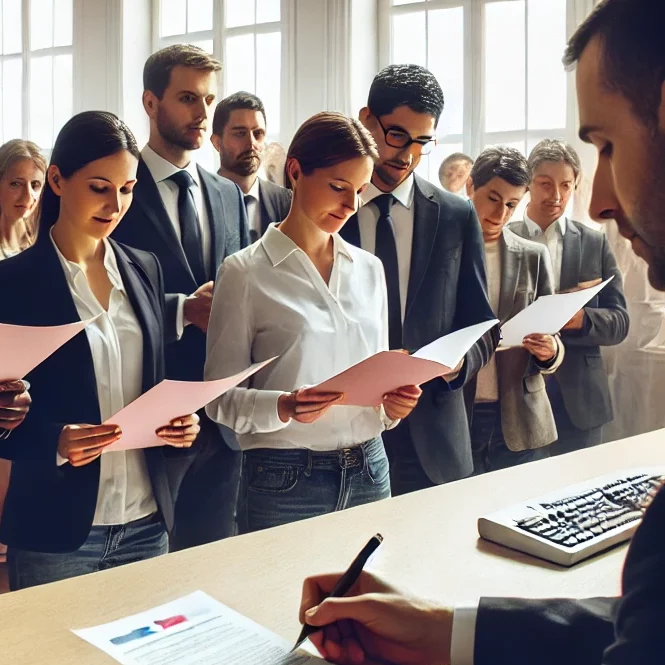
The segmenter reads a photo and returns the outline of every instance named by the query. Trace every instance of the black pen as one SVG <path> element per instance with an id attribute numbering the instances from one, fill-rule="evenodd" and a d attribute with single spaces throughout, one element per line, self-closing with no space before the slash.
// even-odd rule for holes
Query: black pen
<path id="1" fill-rule="evenodd" d="M 345 596 L 359 579 L 364 567 L 371 556 L 383 541 L 382 534 L 375 534 L 361 551 L 338 581 L 331 592 L 327 597 L 332 598 Z M 294 651 L 301 646 L 310 635 L 322 629 L 321 627 L 315 627 L 305 623 L 292 651 Z"/>

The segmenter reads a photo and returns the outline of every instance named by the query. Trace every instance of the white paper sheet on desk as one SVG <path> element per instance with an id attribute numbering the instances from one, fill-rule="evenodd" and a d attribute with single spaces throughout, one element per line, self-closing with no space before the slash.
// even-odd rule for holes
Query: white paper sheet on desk
<path id="1" fill-rule="evenodd" d="M 543 334 L 554 334 L 560 331 L 566 324 L 581 309 L 613 279 L 609 279 L 596 286 L 576 292 L 542 296 L 502 326 L 502 346 L 520 346 L 525 336 L 538 333 Z"/>
<path id="2" fill-rule="evenodd" d="M 216 380 L 195 382 L 164 380 L 132 402 L 105 422 L 119 426 L 122 432 L 121 438 L 115 443 L 107 447 L 104 452 L 145 448 L 166 445 L 155 433 L 157 429 L 168 424 L 174 418 L 196 412 L 227 391 L 235 387 L 276 359 L 272 358 L 266 361 L 254 364 L 247 369 L 231 377 Z"/>
<path id="3" fill-rule="evenodd" d="M 96 627 L 72 631 L 77 635 L 124 665 L 322 665 L 324 661 L 301 651 L 289 655 L 290 644 L 266 629 L 202 592 L 198 591 L 177 600 L 138 614 Z"/>
<path id="4" fill-rule="evenodd" d="M 58 326 L 22 326 L 0 323 L 0 380 L 12 380 L 21 379 L 86 327 L 95 318 L 84 321 L 80 321 Z"/>
<path id="5" fill-rule="evenodd" d="M 454 332 L 438 339 L 410 355 L 396 351 L 387 351 L 376 354 L 317 386 L 319 390 L 344 393 L 344 404 L 352 406 L 376 407 L 381 404 L 384 395 L 404 385 L 420 385 L 435 378 L 456 367 L 471 347 L 499 321 L 490 320 Z"/>

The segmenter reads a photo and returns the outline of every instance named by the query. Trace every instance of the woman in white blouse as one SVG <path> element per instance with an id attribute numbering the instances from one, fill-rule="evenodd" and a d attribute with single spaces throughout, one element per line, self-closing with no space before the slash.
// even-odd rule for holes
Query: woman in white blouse
<path id="1" fill-rule="evenodd" d="M 107 451 L 108 446 L 122 439 L 122 431 L 112 423 L 113 415 L 164 378 L 164 298 L 161 271 L 156 258 L 108 239 L 131 203 L 140 153 L 130 129 L 111 113 L 85 111 L 67 122 L 56 139 L 39 213 L 39 234 L 34 246 L 0 263 L 0 283 L 12 285 L 4 291 L 0 320 L 7 323 L 37 326 L 59 325 L 78 320 L 93 319 L 84 330 L 27 375 L 33 402 L 24 422 L 0 443 L 0 457 L 12 460 L 12 471 L 0 529 L 0 541 L 7 543 L 10 587 L 17 589 L 84 574 L 165 553 L 168 547 L 167 530 L 172 525 L 176 488 L 173 483 L 185 461 L 181 448 L 190 447 L 199 430 L 197 415 L 182 416 L 156 430 L 165 445 L 144 450 Z"/>
<path id="2" fill-rule="evenodd" d="M 234 430 L 244 454 L 238 509 L 239 532 L 254 531 L 390 497 L 388 465 L 380 433 L 408 415 L 416 404 L 421 390 L 414 386 L 403 387 L 386 396 L 378 409 L 344 406 L 344 395 L 323 393 L 302 386 L 313 386 L 373 354 L 388 348 L 386 283 L 381 262 L 371 254 L 346 244 L 337 233 L 357 210 L 359 196 L 368 185 L 377 153 L 373 140 L 359 122 L 337 113 L 325 112 L 310 118 L 296 133 L 287 156 L 286 179 L 293 192 L 292 208 L 283 223 L 271 225 L 259 242 L 226 259 L 218 274 L 208 331 L 206 379 L 229 376 L 255 362 L 280 356 L 250 380 L 248 386 L 230 391 L 207 407 L 208 416 Z"/>

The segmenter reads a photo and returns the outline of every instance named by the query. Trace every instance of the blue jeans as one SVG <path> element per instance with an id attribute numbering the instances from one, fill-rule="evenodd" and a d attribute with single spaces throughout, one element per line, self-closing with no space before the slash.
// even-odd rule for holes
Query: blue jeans
<path id="1" fill-rule="evenodd" d="M 331 452 L 317 452 L 304 449 L 254 449 L 244 452 L 238 510 L 239 533 L 247 533 L 329 513 L 390 497 L 389 465 L 381 438 L 377 438 L 362 445 Z"/>
<path id="2" fill-rule="evenodd" d="M 474 464 L 474 475 L 497 470 L 549 457 L 549 446 L 536 449 L 514 452 L 507 447 L 502 431 L 500 403 L 485 403 L 479 402 L 474 405 L 471 432 L 472 451 Z"/>
<path id="3" fill-rule="evenodd" d="M 124 525 L 108 526 L 93 526 L 87 539 L 79 549 L 73 552 L 61 553 L 46 553 L 30 551 L 9 547 L 8 552 L 8 566 L 10 587 L 12 591 L 66 579 L 123 565 L 162 555 L 168 553 L 168 535 L 159 513 Z"/>

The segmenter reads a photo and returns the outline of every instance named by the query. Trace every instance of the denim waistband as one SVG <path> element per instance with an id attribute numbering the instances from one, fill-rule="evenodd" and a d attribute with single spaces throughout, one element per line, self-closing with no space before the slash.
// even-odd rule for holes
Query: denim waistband
<path id="1" fill-rule="evenodd" d="M 359 467 L 364 467 L 366 459 L 373 454 L 383 452 L 383 440 L 378 437 L 374 439 L 355 446 L 343 448 L 333 451 L 315 451 L 301 448 L 295 449 L 255 448 L 244 452 L 244 457 L 248 461 L 270 465 L 296 466 L 309 469 L 331 469 L 335 470 Z"/>

